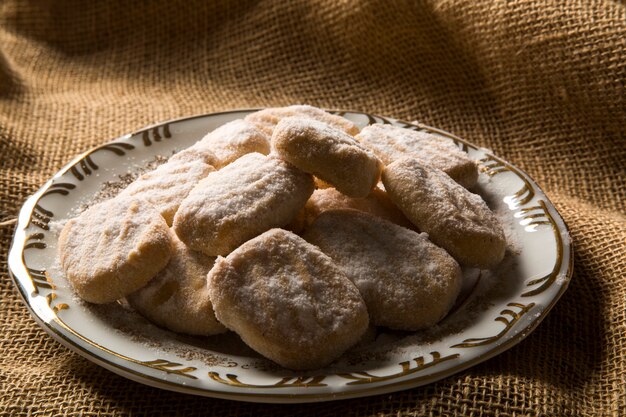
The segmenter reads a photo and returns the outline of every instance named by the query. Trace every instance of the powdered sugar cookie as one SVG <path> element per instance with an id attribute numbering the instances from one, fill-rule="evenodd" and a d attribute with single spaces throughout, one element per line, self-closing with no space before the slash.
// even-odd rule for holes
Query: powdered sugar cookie
<path id="1" fill-rule="evenodd" d="M 270 151 L 270 138 L 266 133 L 258 128 L 253 123 L 238 119 L 225 124 L 212 131 L 189 149 L 207 149 L 213 152 L 217 156 L 217 161 L 215 167 L 219 169 L 246 154 L 255 152 L 267 155 Z"/>
<path id="2" fill-rule="evenodd" d="M 374 124 L 364 128 L 356 137 L 360 142 L 378 156 L 385 164 L 389 164 L 398 159 L 405 157 L 413 157 L 445 172 L 457 182 L 467 188 L 474 186 L 478 178 L 478 169 L 476 164 L 466 153 L 462 151 L 450 141 L 444 140 L 426 132 L 415 131 L 391 125 Z"/>
<path id="3" fill-rule="evenodd" d="M 245 343 L 263 355 L 285 367 L 293 369 L 311 369 L 326 366 L 359 340 L 368 327 L 368 314 L 364 303 L 357 289 L 333 262 L 330 258 L 295 234 L 279 229 L 272 229 L 245 243 L 225 258 L 219 258 L 209 274 L 209 292 L 217 317 L 225 326 L 238 333 Z"/>
<path id="4" fill-rule="evenodd" d="M 349 120 L 342 117 L 330 114 L 319 108 L 307 105 L 293 105 L 287 107 L 269 108 L 252 113 L 246 116 L 245 120 L 253 123 L 263 130 L 270 138 L 276 125 L 284 118 L 291 117 L 295 117 L 311 119 L 326 123 L 353 136 L 359 132 L 359 128 Z"/>
<path id="5" fill-rule="evenodd" d="M 176 153 L 169 158 L 168 162 L 186 162 L 201 161 L 215 168 L 219 165 L 219 159 L 210 149 L 202 147 L 197 147 L 191 146 L 180 151 Z"/>
<path id="6" fill-rule="evenodd" d="M 322 213 L 329 210 L 340 209 L 352 209 L 368 213 L 387 220 L 404 227 L 413 228 L 415 227 L 397 207 L 392 202 L 386 192 L 376 187 L 366 198 L 355 198 L 349 197 L 332 188 L 315 190 L 297 218 L 301 220 L 303 228 L 309 225 Z"/>
<path id="7" fill-rule="evenodd" d="M 458 184 L 442 171 L 434 169 L 413 158 L 404 158 L 387 165 L 383 172 L 382 179 L 386 189 L 392 200 L 419 229 L 429 234 L 431 240 L 449 252 L 456 260 L 465 265 L 488 269 L 497 265 L 504 257 L 506 243 L 502 225 L 480 196 L 470 192 Z"/>
<path id="8" fill-rule="evenodd" d="M 180 239 L 191 248 L 212 256 L 225 255 L 244 242 L 273 227 L 280 227 L 289 223 L 303 206 L 313 191 L 313 179 L 310 175 L 301 171 L 290 164 L 277 158 L 269 157 L 256 153 L 245 155 L 218 171 L 213 172 L 196 186 L 182 202 L 174 219 L 173 228 Z"/>
<path id="9" fill-rule="evenodd" d="M 120 195 L 144 199 L 155 207 L 165 219 L 168 225 L 172 224 L 173 218 L 181 202 L 200 180 L 204 178 L 215 169 L 210 165 L 218 159 L 211 151 L 204 149 L 186 149 L 174 155 L 165 163 L 153 170 L 142 175 L 121 192 Z"/>
<path id="10" fill-rule="evenodd" d="M 282 119 L 275 128 L 271 141 L 272 151 L 282 158 L 304 171 L 312 174 L 333 186 L 346 195 L 353 197 L 364 197 L 368 195 L 378 182 L 382 168 L 382 163 L 376 156 L 362 146 L 351 136 L 324 123 L 314 120 L 293 117 Z"/>
<path id="11" fill-rule="evenodd" d="M 148 203 L 139 199 L 119 196 L 113 199 L 94 205 L 75 218 L 67 222 L 59 237 L 59 254 L 61 265 L 76 293 L 84 300 L 95 303 L 108 303 L 124 297 L 143 286 L 168 264 L 172 250 L 170 233 L 163 217 Z"/>
<path id="12" fill-rule="evenodd" d="M 316 190 L 317 189 L 322 189 L 333 188 L 333 186 L 326 182 L 316 177 L 314 177 L 314 182 Z"/>
<path id="13" fill-rule="evenodd" d="M 321 214 L 306 231 L 303 237 L 309 242 L 317 246 L 334 260 L 358 288 L 366 303 L 372 324 L 403 330 L 419 330 L 433 325 L 442 319 L 451 308 L 461 288 L 461 270 L 456 261 L 444 250 L 430 242 L 426 234 L 421 234 L 366 213 L 350 210 L 331 210 Z"/>
<path id="14" fill-rule="evenodd" d="M 176 332 L 194 335 L 213 335 L 227 331 L 216 319 L 208 293 L 207 280 L 207 275 L 214 263 L 215 258 L 190 250 L 172 232 L 173 250 L 172 256 L 167 266 L 162 270 L 145 286 L 126 297 L 130 305 L 148 319 L 160 326 Z"/>

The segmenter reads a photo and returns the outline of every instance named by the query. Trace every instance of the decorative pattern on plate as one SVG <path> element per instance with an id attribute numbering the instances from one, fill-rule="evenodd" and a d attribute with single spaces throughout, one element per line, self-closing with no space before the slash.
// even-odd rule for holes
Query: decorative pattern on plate
<path id="1" fill-rule="evenodd" d="M 383 376 L 376 376 L 364 371 L 363 372 L 343 373 L 338 374 L 338 376 L 352 381 L 347 383 L 347 385 L 355 385 L 366 384 L 385 381 L 401 377 L 421 371 L 452 359 L 458 358 L 460 354 L 454 354 L 441 357 L 440 352 L 429 352 L 433 359 L 427 362 L 423 356 L 415 358 L 411 361 L 400 362 L 401 370 L 399 372 Z M 412 362 L 415 362 L 415 367 L 411 367 Z"/>
<path id="2" fill-rule="evenodd" d="M 43 270 L 27 267 L 27 270 L 30 275 L 31 280 L 35 288 L 34 294 L 38 294 L 39 288 L 56 289 L 53 283 L 49 280 L 45 270 Z"/>
<path id="3" fill-rule="evenodd" d="M 420 385 L 445 377 L 497 354 L 517 343 L 536 326 L 565 290 L 572 273 L 572 251 L 568 233 L 561 218 L 540 189 L 526 174 L 490 152 L 444 131 L 418 123 L 411 123 L 359 112 L 334 111 L 362 127 L 372 123 L 394 124 L 408 129 L 425 131 L 454 143 L 478 161 L 483 176 L 500 184 L 504 191 L 499 196 L 509 209 L 507 214 L 520 228 L 521 238 L 531 246 L 553 248 L 553 255 L 546 249 L 539 258 L 522 253 L 517 260 L 528 266 L 528 276 L 522 277 L 523 289 L 483 312 L 469 328 L 445 338 L 425 352 L 420 345 L 413 346 L 412 354 L 369 367 L 365 363 L 356 372 L 353 367 L 343 371 L 335 369 L 320 370 L 318 375 L 278 376 L 271 372 L 255 370 L 243 357 L 226 358 L 227 365 L 208 365 L 175 352 L 163 351 L 154 360 L 154 350 L 131 340 L 111 339 L 112 333 L 106 328 L 93 330 L 88 311 L 73 299 L 67 283 L 49 275 L 56 253 L 56 237 L 50 229 L 50 223 L 71 212 L 102 183 L 128 171 L 130 160 L 148 162 L 158 152 L 166 156 L 177 148 L 190 145 L 211 129 L 245 115 L 251 111 L 235 111 L 191 117 L 147 127 L 84 153 L 65 167 L 25 203 L 20 215 L 9 258 L 9 271 L 26 304 L 41 326 L 54 337 L 82 355 L 122 375 L 151 385 L 187 393 L 251 401 L 278 402 L 320 401 L 382 393 Z M 454 315 L 465 306 L 481 286 L 478 279 Z M 218 368 L 233 367 L 240 371 L 225 373 Z M 96 176 L 91 174 L 102 166 L 108 167 Z"/>
<path id="4" fill-rule="evenodd" d="M 145 361 L 139 362 L 145 366 L 165 372 L 169 374 L 174 374 L 183 376 L 189 378 L 194 379 L 198 378 L 188 373 L 194 371 L 198 368 L 192 367 L 185 367 L 181 364 L 161 359 L 149 361 Z M 182 366 L 182 368 L 178 368 Z"/>
<path id="5" fill-rule="evenodd" d="M 38 249 L 44 249 L 48 246 L 41 240 L 45 237 L 43 233 L 35 233 L 31 235 L 29 235 L 26 239 L 26 243 L 24 246 L 24 250 L 31 249 L 31 248 Z"/>
<path id="6" fill-rule="evenodd" d="M 523 186 L 515 193 L 505 197 L 504 201 L 508 204 L 511 209 L 514 209 L 520 206 L 528 203 L 534 198 L 535 194 L 534 190 L 531 184 L 521 172 L 503 160 L 493 155 L 488 155 L 478 160 L 481 171 L 491 177 L 504 172 L 511 172 L 517 176 L 523 183 Z"/>
<path id="7" fill-rule="evenodd" d="M 96 148 L 83 155 L 83 157 L 75 164 L 71 166 L 70 171 L 74 177 L 80 181 L 82 181 L 94 171 L 98 170 L 99 166 L 93 161 L 92 156 L 94 153 L 103 150 L 112 152 L 119 156 L 125 155 L 126 151 L 134 149 L 134 145 L 128 143 L 114 142 L 115 143 L 106 144 Z"/>
<path id="8" fill-rule="evenodd" d="M 64 310 L 69 308 L 69 305 L 65 303 L 57 303 L 53 306 L 53 301 L 57 298 L 57 294 L 55 293 L 49 293 L 46 297 L 49 307 L 52 308 L 52 309 L 55 314 L 59 312 L 60 310 Z"/>
<path id="9" fill-rule="evenodd" d="M 231 374 L 227 374 L 225 379 L 221 377 L 218 372 L 209 372 L 208 375 L 211 379 L 222 384 L 239 387 L 250 388 L 282 388 L 305 387 L 323 387 L 328 385 L 321 382 L 327 377 L 324 375 L 311 377 L 307 376 L 287 377 L 281 378 L 278 382 L 271 384 L 255 384 L 245 383 L 239 380 L 237 375 Z"/>
<path id="10" fill-rule="evenodd" d="M 522 215 L 524 219 L 520 224 L 530 227 L 535 227 L 541 225 L 549 225 L 553 231 L 556 243 L 556 261 L 551 272 L 543 277 L 531 280 L 525 284 L 529 287 L 542 283 L 541 286 L 530 291 L 525 292 L 520 296 L 525 297 L 536 295 L 544 291 L 551 286 L 559 275 L 560 267 L 563 261 L 563 243 L 560 232 L 554 218 L 549 212 L 545 202 L 539 199 L 539 207 L 542 211 L 542 214 L 536 213 L 538 209 L 537 206 L 526 208 Z M 568 267 L 568 272 L 571 267 L 571 256 L 570 258 L 570 264 Z M 529 223 L 524 221 L 528 219 L 532 220 Z M 544 218 L 548 220 L 536 220 Z M 536 214 L 528 214 L 533 212 Z M 534 231 L 536 229 L 530 229 Z"/>
<path id="11" fill-rule="evenodd" d="M 163 138 L 170 139 L 172 136 L 169 127 L 169 123 L 165 123 L 162 125 L 162 132 L 159 131 L 161 126 L 155 126 L 151 128 L 140 131 L 144 146 L 151 146 L 153 142 L 160 142 Z M 150 133 L 152 134 L 152 138 L 150 137 Z"/>
<path id="12" fill-rule="evenodd" d="M 507 306 L 516 308 L 520 310 L 516 312 L 510 309 L 506 309 L 501 311 L 499 316 L 494 319 L 494 321 L 505 323 L 505 327 L 497 334 L 489 337 L 471 338 L 466 339 L 462 342 L 451 346 L 451 348 L 467 348 L 487 345 L 495 342 L 504 336 L 521 318 L 525 314 L 536 304 L 534 303 L 530 303 L 526 305 L 518 303 L 508 303 Z"/>

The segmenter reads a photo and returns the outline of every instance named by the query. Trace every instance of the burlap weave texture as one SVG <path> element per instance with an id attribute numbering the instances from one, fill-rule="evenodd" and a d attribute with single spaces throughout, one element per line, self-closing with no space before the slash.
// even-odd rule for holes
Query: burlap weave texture
<path id="1" fill-rule="evenodd" d="M 0 415 L 152 415 L 215 415 L 480 416 L 621 416 L 626 414 L 626 5 L 618 0 L 588 1 L 526 0 L 498 1 L 247 1 L 149 1 L 5 0 L 0 3 L 0 317 Z M 500 356 L 432 385 L 388 395 L 305 406 L 256 405 L 194 397 L 156 390 L 118 377 L 57 344 L 30 318 L 6 272 L 6 258 L 16 215 L 23 201 L 77 153 L 148 124 L 176 117 L 229 109 L 295 104 L 358 110 L 427 123 L 447 130 L 480 145 L 527 171 L 545 190 L 569 226 L 575 246 L 575 272 L 570 287 L 550 314 L 531 336 Z"/>

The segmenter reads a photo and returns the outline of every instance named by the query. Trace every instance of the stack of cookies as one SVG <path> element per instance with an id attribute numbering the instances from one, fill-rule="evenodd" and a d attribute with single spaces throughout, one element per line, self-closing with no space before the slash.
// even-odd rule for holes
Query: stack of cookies
<path id="1" fill-rule="evenodd" d="M 311 369 L 326 366 L 359 341 L 370 325 L 412 331 L 430 327 L 446 316 L 461 290 L 461 265 L 490 269 L 503 259 L 506 244 L 502 226 L 481 197 L 467 190 L 477 183 L 477 164 L 453 144 L 428 134 L 388 125 L 371 125 L 360 131 L 352 122 L 309 105 L 265 109 L 221 126 L 190 147 L 179 152 L 156 169 L 141 176 L 116 197 L 93 206 L 66 224 L 59 238 L 60 262 L 77 295 L 91 303 L 108 303 L 125 298 L 134 309 L 158 325 L 176 332 L 197 335 L 214 335 L 230 330 L 236 332 L 247 345 L 279 364 L 292 369 Z"/>

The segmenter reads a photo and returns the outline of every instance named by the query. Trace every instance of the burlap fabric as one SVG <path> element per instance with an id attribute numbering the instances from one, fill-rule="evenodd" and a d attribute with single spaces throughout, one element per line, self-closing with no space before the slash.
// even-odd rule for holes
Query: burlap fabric
<path id="1" fill-rule="evenodd" d="M 376 1 L 344 2 L 182 1 L 162 0 L 149 2 L 56 0 L 4 1 L 0 3 L 0 203 L 1 262 L 0 409 L 1 415 L 273 415 L 329 415 L 608 416 L 626 416 L 626 83 L 626 6 L 617 0 L 567 2 L 556 0 L 477 2 L 472 0 L 407 2 Z M 21 302 L 6 272 L 6 258 L 16 214 L 24 200 L 75 154 L 150 123 L 176 117 L 228 109 L 283 105 L 302 102 L 332 108 L 354 109 L 424 122 L 450 131 L 492 150 L 527 171 L 546 191 L 570 227 L 575 246 L 575 273 L 568 291 L 538 329 L 519 345 L 491 360 L 432 385 L 388 395 L 314 405 L 267 406 L 209 399 L 161 391 L 117 377 L 56 343 L 37 326 Z"/>

